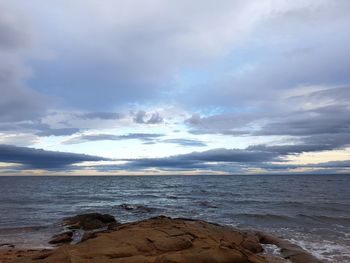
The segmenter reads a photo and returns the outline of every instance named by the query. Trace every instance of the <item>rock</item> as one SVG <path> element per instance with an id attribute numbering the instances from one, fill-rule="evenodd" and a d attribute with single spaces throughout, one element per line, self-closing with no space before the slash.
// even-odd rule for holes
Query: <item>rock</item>
<path id="1" fill-rule="evenodd" d="M 57 244 L 70 243 L 72 240 L 73 232 L 71 231 L 67 231 L 53 236 L 52 239 L 48 242 L 51 244 Z"/>
<path id="2" fill-rule="evenodd" d="M 262 246 L 260 244 L 259 239 L 257 236 L 245 233 L 245 237 L 241 244 L 243 247 L 253 252 L 254 253 L 261 253 L 263 250 Z"/>
<path id="3" fill-rule="evenodd" d="M 139 204 L 127 204 L 125 203 L 118 206 L 119 207 L 127 211 L 131 211 L 139 213 L 150 213 L 156 211 L 156 209 L 154 208 Z"/>
<path id="4" fill-rule="evenodd" d="M 293 263 L 322 263 L 322 261 L 318 259 L 303 249 L 301 247 L 281 238 L 275 237 L 275 236 L 260 232 L 255 233 L 258 237 L 261 243 L 266 244 L 273 244 L 279 247 L 280 248 L 280 252 L 284 259 L 286 259 Z"/>
<path id="5" fill-rule="evenodd" d="M 132 206 L 128 204 L 121 204 L 120 207 L 126 210 L 133 210 L 136 209 Z"/>
<path id="6" fill-rule="evenodd" d="M 96 232 L 85 232 L 82 237 L 80 241 L 81 242 L 83 242 L 89 239 L 94 238 L 98 235 L 97 234 Z"/>
<path id="7" fill-rule="evenodd" d="M 15 248 L 15 245 L 14 245 L 10 243 L 2 243 L 1 245 L 0 243 L 0 247 Z"/>
<path id="8" fill-rule="evenodd" d="M 101 228 L 108 227 L 113 224 L 115 225 L 117 222 L 113 216 L 107 214 L 93 213 L 86 213 L 88 214 L 83 214 L 68 218 L 64 220 L 64 225 L 68 226 L 69 229 L 93 230 Z"/>
<path id="9" fill-rule="evenodd" d="M 231 262 L 242 263 L 268 263 L 266 259 L 256 253 L 262 250 L 261 246 L 257 237 L 253 234 L 218 225 L 200 221 L 181 219 L 173 219 L 166 217 L 157 217 L 146 220 L 120 225 L 112 231 L 94 234 L 94 238 L 90 238 L 78 244 L 62 246 L 44 257 L 37 256 L 18 259 L 15 263 L 34 263 L 73 262 L 77 263 L 94 262 L 104 263 L 109 262 L 122 262 L 177 263 L 227 263 Z"/>
<path id="10" fill-rule="evenodd" d="M 20 250 L 11 248 L 9 249 L 7 248 L 6 250 L 5 246 L 0 248 L 0 262 L 3 263 L 9 263 L 19 258 L 24 258 L 28 256 L 34 256 L 41 252 L 37 251 L 39 250 Z"/>

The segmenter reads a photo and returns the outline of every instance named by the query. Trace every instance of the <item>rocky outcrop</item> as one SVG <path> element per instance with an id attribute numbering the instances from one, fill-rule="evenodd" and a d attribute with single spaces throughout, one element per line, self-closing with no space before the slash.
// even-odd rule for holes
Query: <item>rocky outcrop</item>
<path id="1" fill-rule="evenodd" d="M 85 213 L 87 214 L 82 214 L 72 217 L 66 218 L 63 223 L 66 226 L 70 229 L 93 230 L 102 228 L 106 228 L 117 225 L 118 224 L 114 217 L 108 214 L 92 213 Z"/>
<path id="2" fill-rule="evenodd" d="M 280 252 L 283 258 L 288 260 L 293 263 L 323 263 L 318 259 L 314 257 L 314 256 L 307 252 L 299 246 L 288 241 L 284 239 L 271 235 L 267 234 L 268 233 L 257 232 L 256 234 L 259 239 L 260 242 L 264 244 L 271 244 L 275 245 L 280 248 Z"/>
<path id="3" fill-rule="evenodd" d="M 243 231 L 202 221 L 186 219 L 174 219 L 162 216 L 127 224 L 116 225 L 114 218 L 104 215 L 102 220 L 100 214 L 86 214 L 73 217 L 66 222 L 78 228 L 90 229 L 94 226 L 101 226 L 99 222 L 95 224 L 95 219 L 110 227 L 100 232 L 94 230 L 86 231 L 80 243 L 72 245 L 63 245 L 54 250 L 39 252 L 33 255 L 15 260 L 16 263 L 53 263 L 58 262 L 63 263 L 67 262 L 83 263 L 87 262 L 94 263 L 121 262 L 128 263 L 193 263 L 273 263 L 320 263 L 320 261 L 299 247 L 287 241 L 265 233 Z M 280 256 L 266 253 L 261 244 L 274 244 L 280 248 Z M 70 232 L 55 236 L 58 242 L 65 240 L 71 236 Z M 23 255 L 12 254 L 18 257 Z"/>
<path id="4" fill-rule="evenodd" d="M 49 244 L 59 244 L 70 243 L 72 240 L 73 232 L 71 231 L 67 231 L 53 236 L 51 240 L 50 239 Z"/>
<path id="5" fill-rule="evenodd" d="M 99 263 L 112 262 L 149 262 L 160 263 L 164 262 L 199 263 L 203 262 L 220 263 L 230 262 L 243 263 L 264 263 L 268 262 L 264 257 L 257 255 L 263 250 L 256 235 L 201 221 L 188 220 L 184 219 L 173 219 L 166 217 L 158 217 L 142 221 L 121 225 L 110 232 L 98 233 L 92 237 L 76 245 L 64 245 L 49 253 L 21 259 L 14 262 L 21 263 L 29 263 L 74 262 L 78 263 L 93 262 Z"/>
<path id="6" fill-rule="evenodd" d="M 45 249 L 41 250 L 35 250 L 29 249 L 29 250 L 10 248 L 11 249 L 6 249 L 2 247 L 0 247 L 0 263 L 8 263 L 12 262 L 17 259 L 21 258 L 26 257 L 34 258 L 38 256 L 44 255 L 50 251 Z"/>

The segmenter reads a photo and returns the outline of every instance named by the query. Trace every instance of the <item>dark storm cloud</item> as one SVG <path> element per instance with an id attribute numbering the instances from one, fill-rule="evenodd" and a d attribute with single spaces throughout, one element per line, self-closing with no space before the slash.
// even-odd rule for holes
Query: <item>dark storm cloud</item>
<path id="1" fill-rule="evenodd" d="M 91 141 L 107 141 L 105 140 L 116 141 L 129 140 L 133 139 L 140 140 L 147 143 L 148 142 L 152 142 L 158 138 L 164 136 L 163 134 L 143 133 L 131 133 L 123 135 L 103 134 L 98 134 L 82 135 L 72 138 L 65 142 L 65 144 L 74 144 L 86 142 Z"/>
<path id="2" fill-rule="evenodd" d="M 69 165 L 86 161 L 98 161 L 109 160 L 101 157 L 87 155 L 83 154 L 79 154 L 63 152 L 49 151 L 38 149 L 23 147 L 18 147 L 10 145 L 0 145 L 0 162 L 11 163 L 17 163 L 23 165 L 23 168 L 38 169 L 44 169 L 51 170 L 63 168 L 69 166 Z"/>

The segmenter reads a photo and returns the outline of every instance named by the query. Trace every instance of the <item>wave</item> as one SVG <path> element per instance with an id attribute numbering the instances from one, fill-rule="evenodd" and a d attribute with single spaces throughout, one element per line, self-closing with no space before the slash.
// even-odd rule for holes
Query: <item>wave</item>
<path id="1" fill-rule="evenodd" d="M 126 211 L 134 212 L 145 213 L 150 213 L 154 212 L 158 210 L 159 209 L 155 208 L 140 204 L 130 204 L 124 203 L 117 206 L 117 207 Z"/>
<path id="2" fill-rule="evenodd" d="M 248 213 L 238 213 L 240 214 L 235 214 L 235 217 L 255 218 L 256 219 L 273 220 L 290 220 L 294 218 L 289 216 L 284 215 L 270 214 L 266 214 Z"/>
<path id="3" fill-rule="evenodd" d="M 309 219 L 313 221 L 317 221 L 323 223 L 329 223 L 336 224 L 338 223 L 342 225 L 350 225 L 350 218 L 348 217 L 341 217 L 314 215 L 298 214 L 294 216 L 290 215 L 272 214 L 247 213 L 239 213 L 234 215 L 236 216 L 234 217 L 252 218 L 266 220 L 292 220 L 294 221 L 298 219 Z M 298 221 L 306 223 L 305 220 L 301 221 L 300 220 Z"/>
<path id="4" fill-rule="evenodd" d="M 317 215 L 312 215 L 298 214 L 298 217 L 302 217 L 307 218 L 318 221 L 328 223 L 338 223 L 350 225 L 350 218 L 348 217 L 340 217 Z"/>
<path id="5" fill-rule="evenodd" d="M 217 208 L 219 207 L 207 201 L 196 201 L 195 203 L 200 205 L 201 206 L 209 208 Z"/>
<path id="6" fill-rule="evenodd" d="M 41 231 L 45 229 L 47 229 L 51 226 L 47 226 L 47 225 L 45 226 L 30 226 L 20 227 L 16 227 L 0 228 L 0 234 L 4 234 L 21 233 L 28 233 L 32 232 Z"/>

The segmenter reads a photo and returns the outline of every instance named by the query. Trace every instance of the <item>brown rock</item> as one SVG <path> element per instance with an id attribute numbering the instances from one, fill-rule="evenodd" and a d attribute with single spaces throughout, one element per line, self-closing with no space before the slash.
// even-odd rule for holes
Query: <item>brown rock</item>
<path id="1" fill-rule="evenodd" d="M 69 226 L 67 227 L 71 229 L 75 229 L 92 230 L 107 227 L 111 225 L 115 225 L 117 222 L 113 216 L 107 214 L 93 213 L 86 213 L 88 214 L 83 214 L 68 218 L 64 220 L 64 225 Z"/>
<path id="2" fill-rule="evenodd" d="M 84 242 L 74 245 L 65 245 L 48 254 L 44 257 L 30 257 L 19 259 L 14 262 L 21 263 L 38 263 L 69 262 L 82 263 L 89 262 L 94 263 L 117 262 L 179 263 L 193 262 L 200 263 L 233 263 L 267 263 L 268 261 L 255 253 L 262 250 L 258 240 L 253 234 L 243 232 L 230 228 L 199 221 L 180 219 L 173 219 L 165 217 L 158 217 L 133 223 L 125 224 L 118 227 L 113 231 L 102 233 L 97 233 L 95 238 L 88 239 Z"/>
<path id="3" fill-rule="evenodd" d="M 67 231 L 53 236 L 51 240 L 48 242 L 51 244 L 57 244 L 70 243 L 72 240 L 73 232 L 69 231 Z"/>
<path id="4" fill-rule="evenodd" d="M 12 262 L 16 259 L 28 256 L 32 256 L 37 254 L 40 251 L 36 250 L 24 250 L 12 249 L 14 248 L 9 249 L 1 248 L 0 251 L 0 263 L 8 263 Z"/>
<path id="5" fill-rule="evenodd" d="M 93 232 L 85 232 L 82 237 L 80 241 L 81 242 L 83 242 L 89 239 L 94 238 L 97 236 L 97 233 Z"/>
<path id="6" fill-rule="evenodd" d="M 259 238 L 260 242 L 266 244 L 273 244 L 279 247 L 280 249 L 281 255 L 282 255 L 284 259 L 288 259 L 290 262 L 295 263 L 322 263 L 322 261 L 318 259 L 309 253 L 307 252 L 299 246 L 292 243 L 284 239 L 279 238 L 272 235 L 267 234 L 265 233 L 260 232 L 256 233 Z"/>

